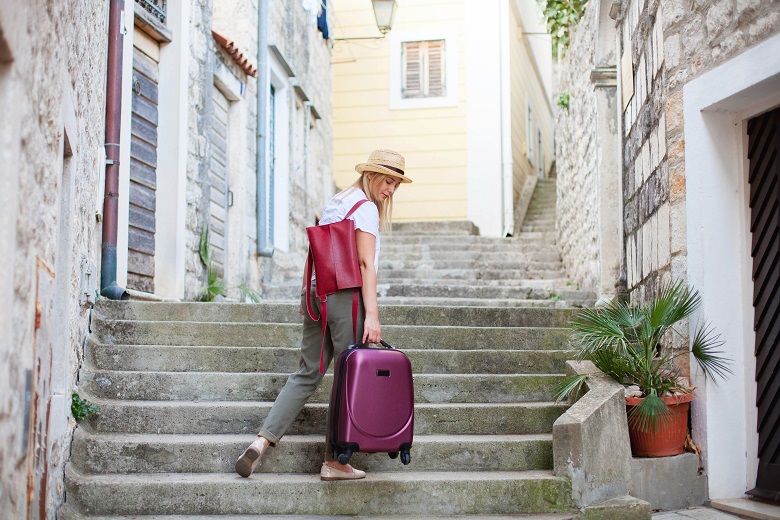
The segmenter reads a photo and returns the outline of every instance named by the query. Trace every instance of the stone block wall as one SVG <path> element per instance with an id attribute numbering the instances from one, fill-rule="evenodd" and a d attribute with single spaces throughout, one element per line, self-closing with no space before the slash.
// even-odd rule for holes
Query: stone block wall
<path id="1" fill-rule="evenodd" d="M 334 192 L 332 142 L 333 144 L 331 42 L 324 40 L 317 27 L 318 1 L 287 2 L 280 0 L 269 0 L 269 44 L 276 45 L 293 70 L 296 80 L 322 119 L 313 118 L 307 105 L 299 98 L 290 101 L 290 159 L 289 226 L 290 240 L 288 252 L 276 251 L 265 278 L 265 283 L 281 283 L 300 280 L 308 243 L 305 228 L 315 224 L 325 205 Z"/>
<path id="2" fill-rule="evenodd" d="M 185 299 L 193 299 L 198 295 L 200 288 L 204 287 L 207 274 L 199 254 L 201 230 L 209 218 L 210 196 L 209 168 L 210 150 L 209 130 L 213 116 L 212 97 L 214 61 L 216 57 L 216 45 L 212 35 L 212 0 L 190 0 L 190 13 L 189 37 L 191 53 L 188 68 L 188 96 L 189 100 L 186 195 L 187 213 L 186 224 Z"/>
<path id="3" fill-rule="evenodd" d="M 683 88 L 686 83 L 780 30 L 780 11 L 776 3 L 757 0 L 624 0 L 602 3 L 602 9 L 612 7 L 617 31 L 615 49 L 618 63 L 618 83 L 625 77 L 622 99 L 618 99 L 621 134 L 618 138 L 622 184 L 623 266 L 632 301 L 645 301 L 665 281 L 687 279 L 687 237 Z M 597 97 L 589 80 L 599 37 L 598 2 L 590 2 L 581 21 L 575 27 L 566 56 L 560 65 L 558 91 L 570 94 L 570 109 L 556 108 L 556 155 L 558 178 L 558 225 L 561 253 L 569 275 L 584 288 L 595 288 L 603 274 L 598 248 L 605 228 L 599 229 L 599 212 L 597 164 L 604 145 L 598 136 L 597 127 L 606 115 L 597 112 Z"/>
<path id="4" fill-rule="evenodd" d="M 31 518 L 53 518 L 63 498 L 64 462 L 68 456 L 74 423 L 70 417 L 70 392 L 76 389 L 75 377 L 82 358 L 90 307 L 80 302 L 83 266 L 93 266 L 93 276 L 84 289 L 93 296 L 97 288 L 101 225 L 95 215 L 101 204 L 102 184 L 108 2 L 93 0 L 81 2 L 14 1 L 4 0 L 0 2 L 0 180 L 0 246 L 4 261 L 0 282 L 0 411 L 0 509 L 4 518 L 28 518 L 27 491 L 35 498 Z M 36 429 L 48 431 L 42 474 L 33 478 L 34 487 L 28 491 L 28 473 L 36 465 L 34 444 Z M 36 303 L 39 281 L 51 280 L 50 298 L 41 300 L 41 320 L 36 330 Z"/>
<path id="5" fill-rule="evenodd" d="M 628 287 L 634 300 L 643 300 L 651 296 L 661 281 L 686 279 L 686 189 L 684 154 L 683 85 L 780 30 L 780 12 L 776 3 L 757 0 L 674 0 L 662 2 L 658 0 L 628 0 L 623 2 L 618 22 L 620 53 L 629 52 L 633 71 L 634 95 L 623 115 L 623 193 Z"/>
<path id="6" fill-rule="evenodd" d="M 568 93 L 570 101 L 569 109 L 555 106 L 557 193 L 557 223 L 559 245 L 566 271 L 582 289 L 596 290 L 599 284 L 599 237 L 597 172 L 599 147 L 595 122 L 597 118 L 596 94 L 589 75 L 595 64 L 595 54 L 598 18 L 597 1 L 589 3 L 583 16 L 572 35 L 570 45 L 559 67 L 558 93 Z"/>
<path id="7" fill-rule="evenodd" d="M 317 29 L 318 1 L 291 2 L 268 0 L 268 43 L 276 47 L 295 74 L 294 80 L 308 98 L 308 103 L 296 95 L 286 97 L 287 105 L 279 108 L 289 114 L 289 135 L 276 141 L 289 143 L 289 177 L 289 216 L 281 225 L 289 225 L 289 247 L 286 252 L 277 248 L 270 259 L 256 255 L 257 236 L 255 179 L 256 173 L 256 149 L 257 79 L 248 78 L 245 99 L 248 112 L 246 119 L 246 191 L 240 195 L 245 198 L 245 211 L 241 218 L 246 221 L 246 255 L 242 260 L 246 268 L 246 283 L 255 290 L 262 290 L 266 285 L 300 280 L 308 242 L 304 228 L 314 224 L 324 205 L 335 189 L 332 171 L 332 109 L 331 94 L 332 84 L 331 45 Z M 226 33 L 257 64 L 257 0 L 231 0 L 213 4 L 213 27 Z M 314 118 L 309 106 L 314 106 L 320 119 Z"/>

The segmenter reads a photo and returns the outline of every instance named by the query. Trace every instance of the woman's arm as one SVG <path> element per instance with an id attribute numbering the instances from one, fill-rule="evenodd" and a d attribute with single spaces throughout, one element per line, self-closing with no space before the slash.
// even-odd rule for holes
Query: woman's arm
<path id="1" fill-rule="evenodd" d="M 365 311 L 365 317 L 363 335 L 362 339 L 363 343 L 378 343 L 381 339 L 381 331 L 378 317 L 377 284 L 376 270 L 374 265 L 376 237 L 369 233 L 356 229 L 356 241 L 359 265 L 361 272 L 363 285 L 361 290 Z"/>

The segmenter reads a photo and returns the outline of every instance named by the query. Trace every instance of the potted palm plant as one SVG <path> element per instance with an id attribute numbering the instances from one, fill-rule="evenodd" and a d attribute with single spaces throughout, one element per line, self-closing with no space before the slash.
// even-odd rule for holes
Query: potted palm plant
<path id="1" fill-rule="evenodd" d="M 703 371 L 706 378 L 726 378 L 731 372 L 728 361 L 717 348 L 723 344 L 712 328 L 703 323 L 695 330 L 689 349 L 672 349 L 672 342 L 675 336 L 686 338 L 685 334 L 674 327 L 689 317 L 701 304 L 699 294 L 681 282 L 664 284 L 655 297 L 645 304 L 633 306 L 617 301 L 596 309 L 583 309 L 572 322 L 574 348 L 578 359 L 592 361 L 596 367 L 626 387 L 627 416 L 633 456 L 667 456 L 683 453 L 688 429 L 688 413 L 694 390 L 675 362 L 676 357 L 691 354 Z M 558 400 L 578 394 L 588 375 L 578 375 L 564 381 L 557 394 Z"/>

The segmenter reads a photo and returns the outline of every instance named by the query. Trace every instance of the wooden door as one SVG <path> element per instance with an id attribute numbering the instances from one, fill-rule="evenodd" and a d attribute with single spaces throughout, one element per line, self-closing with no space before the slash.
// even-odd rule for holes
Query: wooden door
<path id="1" fill-rule="evenodd" d="M 158 129 L 158 62 L 144 51 L 134 47 L 131 130 L 130 184 L 129 191 L 128 278 L 127 288 L 154 294 L 155 256 L 157 164 Z M 152 50 L 160 51 L 158 46 Z"/>
<path id="2" fill-rule="evenodd" d="M 213 115 L 210 135 L 211 141 L 211 156 L 209 173 L 210 179 L 210 201 L 209 242 L 214 268 L 223 280 L 227 280 L 228 246 L 229 169 L 228 162 L 229 151 L 228 142 L 228 121 L 229 101 L 215 85 L 213 89 Z"/>
<path id="3" fill-rule="evenodd" d="M 756 369 L 759 446 L 758 451 L 759 462 L 756 487 L 748 493 L 761 498 L 780 502 L 780 156 L 780 108 L 749 120 L 748 127 L 749 145 L 748 149 L 750 196 L 753 269 L 752 274 L 754 287 L 753 291 Z"/>

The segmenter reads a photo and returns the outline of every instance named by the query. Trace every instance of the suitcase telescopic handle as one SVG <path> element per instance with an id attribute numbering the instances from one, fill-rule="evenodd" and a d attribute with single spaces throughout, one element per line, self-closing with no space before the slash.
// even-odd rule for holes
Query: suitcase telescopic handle
<path id="1" fill-rule="evenodd" d="M 350 348 L 369 348 L 367 343 L 363 343 L 362 341 L 351 346 Z M 395 350 L 395 348 L 388 343 L 383 340 L 380 340 L 380 344 L 384 347 L 386 348 Z"/>

